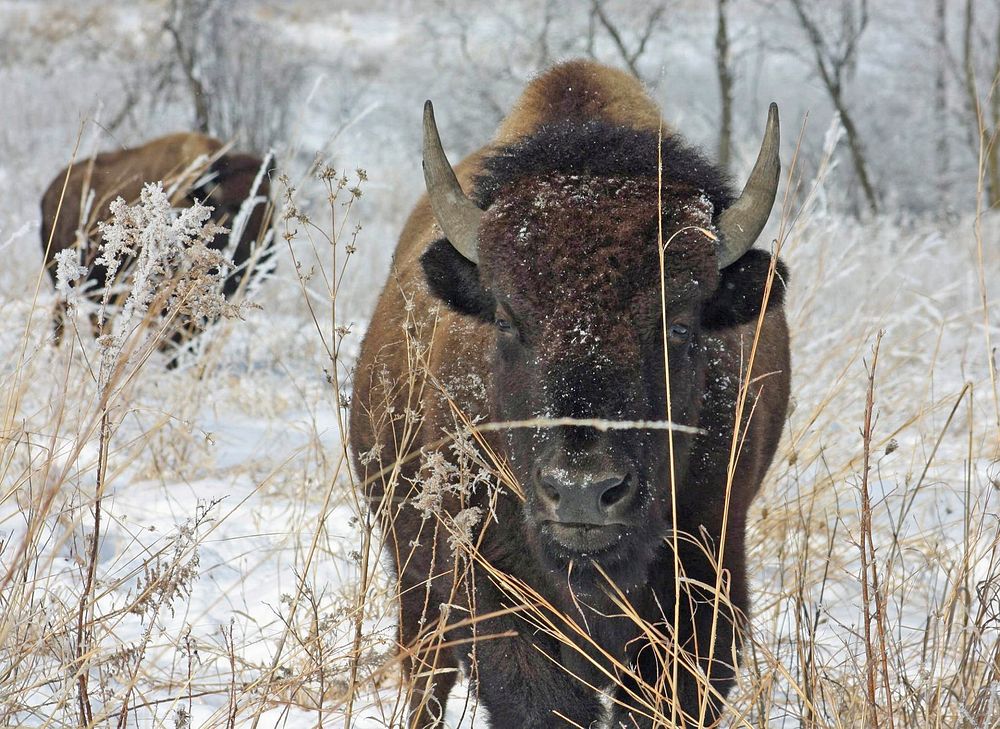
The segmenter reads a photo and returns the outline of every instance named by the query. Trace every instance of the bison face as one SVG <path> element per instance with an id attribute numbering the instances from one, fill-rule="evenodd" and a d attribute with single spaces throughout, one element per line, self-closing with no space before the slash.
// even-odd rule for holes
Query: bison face
<path id="1" fill-rule="evenodd" d="M 665 219 L 667 234 L 676 233 L 666 273 L 666 307 L 661 306 L 655 181 L 554 174 L 523 181 L 497 199 L 484 217 L 480 230 L 480 265 L 482 288 L 495 299 L 493 321 L 498 331 L 494 367 L 493 409 L 501 421 L 542 420 L 541 427 L 508 430 L 508 456 L 528 496 L 525 505 L 528 530 L 540 553 L 563 561 L 578 556 L 598 557 L 604 564 L 635 561 L 669 529 L 670 447 L 668 431 L 643 428 L 640 423 L 673 421 L 696 427 L 704 359 L 700 345 L 700 289 L 713 289 L 718 277 L 711 241 L 696 226 L 711 225 L 710 206 Z M 689 438 L 674 436 L 674 483 L 682 483 Z M 668 409 L 663 330 L 664 310 L 667 318 L 667 359 L 671 377 Z"/>
<path id="2" fill-rule="evenodd" d="M 500 421 L 538 421 L 538 427 L 514 427 L 506 432 L 506 455 L 527 496 L 524 507 L 527 534 L 539 558 L 554 567 L 594 559 L 620 579 L 639 579 L 661 539 L 670 532 L 673 488 L 680 503 L 693 497 L 683 492 L 692 435 L 698 429 L 714 330 L 747 321 L 757 315 L 768 256 L 752 254 L 720 273 L 712 237 L 713 206 L 697 189 L 672 186 L 664 197 L 675 202 L 662 215 L 662 239 L 666 244 L 661 278 L 656 180 L 552 174 L 522 180 L 499 196 L 482 217 L 478 233 L 478 264 L 465 259 L 446 239 L 432 244 L 422 259 L 432 291 L 452 307 L 495 328 L 491 396 L 493 416 Z M 671 436 L 662 424 L 669 420 L 688 428 Z M 665 372 L 669 362 L 669 398 Z"/>
<path id="3" fill-rule="evenodd" d="M 431 244 L 421 258 L 431 290 L 453 308 L 496 327 L 491 400 L 496 419 L 523 422 L 506 430 L 506 456 L 525 491 L 526 533 L 540 561 L 561 568 L 575 558 L 581 570 L 594 560 L 627 584 L 642 580 L 654 553 L 672 526 L 673 506 L 712 496 L 685 492 L 692 440 L 708 393 L 720 384 L 705 381 L 714 352 L 710 331 L 746 323 L 758 315 L 768 256 L 748 251 L 767 220 L 776 193 L 779 169 L 777 108 L 772 104 L 759 158 L 741 196 L 734 200 L 722 183 L 702 188 L 707 163 L 672 140 L 645 132 L 597 123 L 542 129 L 523 144 L 499 151 L 488 163 L 479 196 L 483 208 L 465 196 L 441 146 L 429 101 L 424 112 L 424 170 L 430 203 L 446 237 Z M 649 426 L 668 420 L 687 427 L 683 433 Z M 665 174 L 654 163 L 663 154 Z"/>

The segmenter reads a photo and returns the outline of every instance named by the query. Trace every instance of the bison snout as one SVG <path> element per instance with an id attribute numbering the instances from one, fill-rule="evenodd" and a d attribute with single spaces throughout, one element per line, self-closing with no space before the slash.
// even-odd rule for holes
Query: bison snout
<path id="1" fill-rule="evenodd" d="M 635 499 L 637 490 L 634 479 L 627 473 L 576 473 L 560 468 L 550 468 L 541 470 L 540 476 L 539 501 L 551 521 L 567 525 L 600 526 L 624 523 Z"/>

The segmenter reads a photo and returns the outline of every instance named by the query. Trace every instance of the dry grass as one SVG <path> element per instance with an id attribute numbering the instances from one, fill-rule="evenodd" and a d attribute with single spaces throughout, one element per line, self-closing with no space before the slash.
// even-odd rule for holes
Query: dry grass
<path id="1" fill-rule="evenodd" d="M 400 680 L 401 655 L 411 656 L 428 676 L 445 641 L 443 630 L 471 619 L 445 608 L 412 646 L 395 646 L 395 595 L 380 558 L 392 510 L 370 511 L 347 465 L 345 423 L 350 364 L 362 333 L 342 316 L 344 291 L 366 243 L 354 210 L 365 179 L 321 167 L 306 180 L 285 182 L 280 214 L 281 298 L 297 297 L 299 316 L 254 311 L 217 325 L 175 371 L 164 371 L 159 320 L 142 316 L 114 346 L 78 334 L 55 350 L 49 340 L 49 301 L 0 303 L 12 333 L 2 339 L 0 468 L 0 724 L 50 726 L 394 726 L 401 723 L 413 688 Z M 947 227 L 847 222 L 821 209 L 821 178 L 810 191 L 790 190 L 776 236 L 793 273 L 788 310 L 793 333 L 794 402 L 781 449 L 750 519 L 753 622 L 726 725 L 737 727 L 1000 727 L 1000 539 L 996 503 L 1000 480 L 1000 420 L 990 335 L 996 336 L 997 220 L 983 213 Z M 525 585 L 494 569 L 475 549 L 490 519 L 435 512 L 433 486 L 461 494 L 501 484 L 517 494 L 519 487 L 464 414 L 455 410 L 455 440 L 425 462 L 428 534 L 444 530 L 452 540 L 454 569 L 468 575 L 473 563 L 505 592 L 526 624 L 573 645 L 588 640 L 585 629 Z M 415 425 L 424 393 L 437 386 L 425 365 L 429 353 L 414 344 L 410 412 L 396 415 Z M 666 727 L 676 715 L 662 688 L 641 685 L 631 698 Z M 676 653 L 669 629 L 633 618 L 664 656 Z M 486 725 L 474 702 L 452 698 L 448 719 Z M 399 464 L 376 462 L 383 489 L 401 491 Z M 327 203 L 307 213 L 295 188 L 318 190 Z M 613 663 L 610 682 L 632 674 L 631 667 Z M 610 582 L 623 615 L 635 614 Z M 725 608 L 725 589 L 714 585 L 717 606 Z"/>

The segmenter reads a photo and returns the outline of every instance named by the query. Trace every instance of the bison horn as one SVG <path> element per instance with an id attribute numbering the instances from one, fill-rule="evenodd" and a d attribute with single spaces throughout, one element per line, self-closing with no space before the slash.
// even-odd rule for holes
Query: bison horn
<path id="1" fill-rule="evenodd" d="M 721 269 L 735 262 L 751 248 L 767 222 L 776 196 L 780 171 L 779 148 L 780 144 L 778 109 L 776 103 L 770 103 L 765 133 L 755 165 L 739 198 L 720 215 L 717 221 L 717 228 L 720 234 L 720 241 L 718 245 L 718 265 Z"/>
<path id="2" fill-rule="evenodd" d="M 439 225 L 454 248 L 463 256 L 474 263 L 478 263 L 478 230 L 483 211 L 465 195 L 443 150 L 435 122 L 432 104 L 429 100 L 425 102 L 423 118 L 423 169 L 426 187 L 432 208 Z"/>

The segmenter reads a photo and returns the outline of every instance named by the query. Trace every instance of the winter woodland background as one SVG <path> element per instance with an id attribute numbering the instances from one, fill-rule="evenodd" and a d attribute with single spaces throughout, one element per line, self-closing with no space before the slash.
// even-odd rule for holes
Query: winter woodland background
<path id="1" fill-rule="evenodd" d="M 768 232 L 793 271 L 789 302 L 794 354 L 794 403 L 784 441 L 751 521 L 754 628 L 729 723 L 755 727 L 1000 727 L 1000 520 L 1000 426 L 995 353 L 1000 317 L 1000 4 L 993 0 L 478 0 L 96 1 L 0 0 L 0 511 L 0 721 L 3 725 L 380 726 L 398 724 L 403 710 L 394 645 L 392 590 L 346 472 L 341 431 L 352 362 L 405 216 L 422 189 L 419 161 L 420 109 L 432 98 L 452 160 L 486 142 L 527 78 L 558 59 L 587 55 L 630 71 L 647 83 L 673 126 L 742 177 L 756 153 L 768 101 L 781 106 L 785 179 Z M 197 128 L 259 153 L 274 150 L 284 180 L 275 184 L 278 268 L 256 288 L 242 319 L 220 321 L 172 371 L 155 350 L 140 362 L 118 350 L 128 376 L 116 379 L 96 363 L 109 355 L 83 336 L 53 347 L 49 317 L 56 296 L 42 271 L 38 206 L 44 188 L 69 159 Z M 454 700 L 448 716 L 454 724 L 489 726 L 472 702 Z M 870 385 L 876 424 L 867 439 L 861 433 Z"/>

